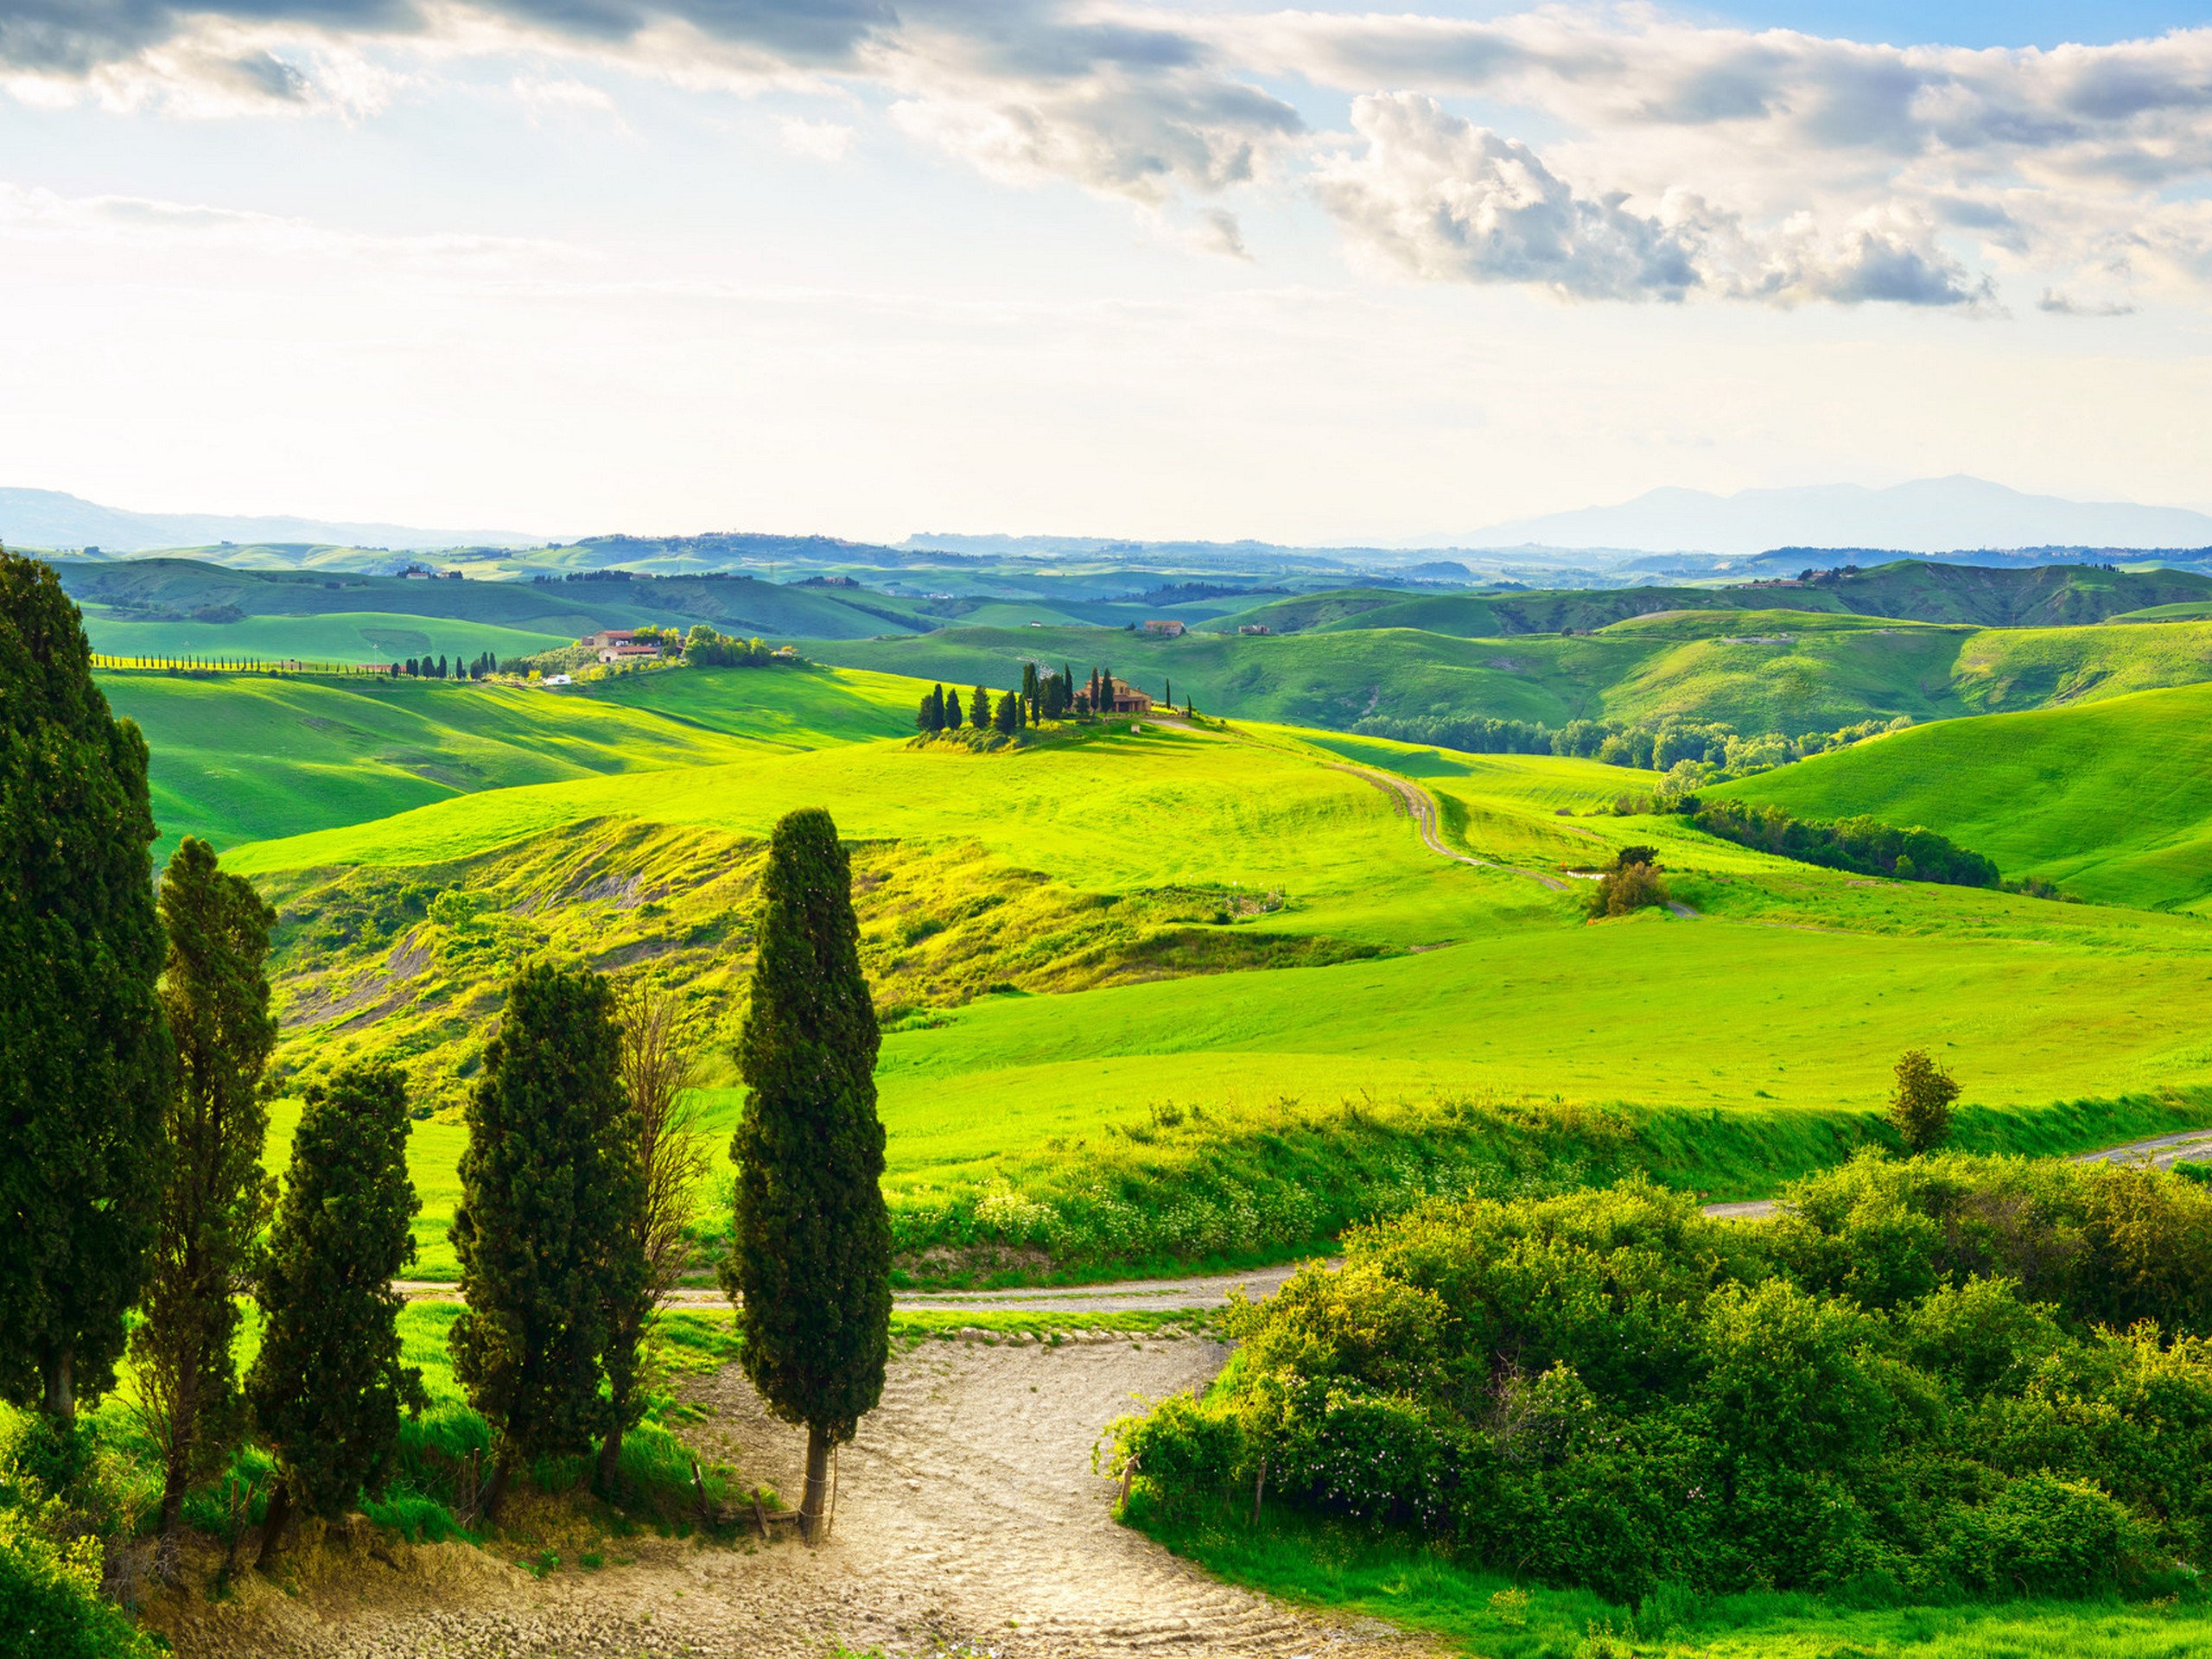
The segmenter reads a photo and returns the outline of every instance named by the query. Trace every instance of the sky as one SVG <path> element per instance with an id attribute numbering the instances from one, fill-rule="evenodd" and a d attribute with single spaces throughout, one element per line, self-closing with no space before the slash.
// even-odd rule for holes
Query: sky
<path id="1" fill-rule="evenodd" d="M 2149 3 L 1513 4 L 1392 0 L 1392 7 L 984 0 L 0 0 L 0 480 L 142 510 L 274 512 L 557 534 L 760 530 L 887 538 L 930 531 L 1267 539 L 1319 544 L 1453 542 L 1493 523 L 1679 486 L 1716 490 L 1971 474 L 2042 493 L 2212 507 L 2212 29 L 2203 10 Z"/>

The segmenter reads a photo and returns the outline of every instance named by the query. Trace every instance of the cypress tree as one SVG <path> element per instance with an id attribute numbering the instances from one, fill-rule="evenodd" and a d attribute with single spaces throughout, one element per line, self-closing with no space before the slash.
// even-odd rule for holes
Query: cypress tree
<path id="1" fill-rule="evenodd" d="M 238 1319 L 233 1289 L 269 1212 L 270 1194 L 261 1165 L 268 1116 L 260 1086 L 276 1036 L 265 968 L 274 912 L 246 880 L 221 872 L 213 847 L 187 836 L 167 866 L 158 899 L 168 948 L 159 993 L 176 1049 L 179 1077 L 164 1116 L 166 1170 L 143 1318 L 130 1338 L 143 1414 L 162 1452 L 164 1474 L 158 1527 L 165 1567 L 173 1564 L 185 1492 L 232 1447 L 239 1425 L 233 1342 Z"/>
<path id="2" fill-rule="evenodd" d="M 1164 706 L 1173 709 L 1172 677 L 1166 679 L 1163 701 Z"/>
<path id="3" fill-rule="evenodd" d="M 645 1195 L 620 1080 L 620 1047 L 608 985 L 594 973 L 539 963 L 522 969 L 509 983 L 500 1031 L 486 1049 L 485 1067 L 466 1109 L 469 1141 L 460 1163 L 461 1196 L 452 1227 L 466 1308 L 448 1332 L 456 1378 L 493 1429 L 493 1470 L 479 1500 L 479 1514 L 492 1519 L 514 1469 L 542 1456 L 584 1452 L 614 1425 L 615 1413 L 601 1386 L 615 1332 L 608 1311 L 635 1294 L 645 1274 L 642 1258 L 620 1244 L 633 1236 Z"/>
<path id="4" fill-rule="evenodd" d="M 766 874 L 749 1006 L 736 1054 L 748 1094 L 731 1153 L 737 1166 L 733 1255 L 721 1269 L 722 1282 L 740 1306 L 743 1366 L 773 1413 L 809 1431 L 803 1513 L 810 1538 L 819 1538 L 830 1448 L 849 1440 L 880 1397 L 887 1351 L 891 1236 L 880 1185 L 885 1145 L 873 1076 L 880 1036 L 859 958 L 849 859 L 828 812 L 810 808 L 786 815 L 774 828 Z"/>
<path id="5" fill-rule="evenodd" d="M 156 986 L 164 955 L 149 852 L 156 834 L 149 804 L 146 745 L 133 722 L 115 720 L 91 675 L 90 653 L 77 611 L 47 565 L 0 550 L 0 1390 L 16 1399 L 38 1398 L 57 1424 L 73 1422 L 77 1396 L 103 1391 L 124 1347 L 124 1315 L 142 1290 L 159 1205 L 161 1123 L 175 1063 Z"/>
<path id="6" fill-rule="evenodd" d="M 938 710 L 931 695 L 925 694 L 920 699 L 915 722 L 918 732 L 926 734 L 938 731 Z"/>
<path id="7" fill-rule="evenodd" d="M 988 689 L 979 684 L 974 688 L 968 713 L 969 724 L 974 730 L 982 731 L 990 728 L 993 716 L 992 702 Z"/>
<path id="8" fill-rule="evenodd" d="M 425 1403 L 418 1369 L 403 1366 L 397 1321 L 404 1300 L 391 1283 L 416 1257 L 410 1224 L 421 1205 L 406 1173 L 405 1151 L 410 1129 L 404 1077 L 390 1064 L 371 1060 L 347 1066 L 306 1089 L 283 1192 L 256 1292 L 264 1319 L 261 1346 L 245 1387 L 255 1420 L 278 1460 L 279 1476 L 263 1529 L 259 1560 L 270 1558 L 295 1509 L 330 1520 L 346 1513 L 362 1491 L 379 1485 L 396 1451 L 401 1409 L 420 1411 Z"/>
<path id="9" fill-rule="evenodd" d="M 1015 693 L 1009 691 L 1001 695 L 998 701 L 994 717 L 995 730 L 1004 734 L 1012 734 L 1020 729 L 1020 721 L 1019 702 Z"/>

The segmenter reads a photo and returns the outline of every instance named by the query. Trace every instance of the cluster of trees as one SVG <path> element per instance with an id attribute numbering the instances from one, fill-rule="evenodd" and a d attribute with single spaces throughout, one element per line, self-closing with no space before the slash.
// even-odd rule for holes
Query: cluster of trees
<path id="1" fill-rule="evenodd" d="M 1961 849 L 1940 834 L 1921 828 L 1899 829 L 1865 816 L 1832 822 L 1800 821 L 1775 805 L 1759 806 L 1731 800 L 1699 804 L 1689 820 L 1700 830 L 1745 846 L 1808 863 L 1866 874 L 1971 887 L 1997 887 L 2001 880 L 1997 866 L 1986 856 Z"/>
<path id="2" fill-rule="evenodd" d="M 1694 1198 L 1636 1182 L 1544 1200 L 1440 1200 L 1348 1237 L 1342 1272 L 1307 1268 L 1272 1299 L 1231 1313 L 1243 1351 L 1226 1388 L 1202 1402 L 1183 1395 L 1116 1427 L 1137 1509 L 1204 1522 L 1268 1498 L 1433 1537 L 1459 1554 L 1630 1603 L 1670 1582 L 1705 1592 L 1796 1586 L 1891 1600 L 1969 1592 L 2072 1594 L 2179 1588 L 2212 1541 L 2212 1190 L 2157 1171 L 1940 1154 L 1902 1161 L 1874 1154 L 1789 1185 L 1777 1218 L 1756 1228 L 1701 1217 Z"/>
<path id="3" fill-rule="evenodd" d="M 437 679 L 459 678 L 477 681 L 498 671 L 499 664 L 494 654 L 486 651 L 463 664 L 456 654 L 449 668 L 448 659 L 442 655 L 436 658 L 411 658 L 388 664 L 388 675 L 392 677 L 406 677 Z"/>
<path id="4" fill-rule="evenodd" d="M 1010 734 L 1046 721 L 1058 721 L 1077 712 L 1109 708 L 1114 678 L 1110 670 L 1094 667 L 1087 679 L 1078 684 L 1070 665 L 1051 673 L 1033 661 L 1024 664 L 1020 688 L 997 695 L 978 684 L 963 702 L 960 691 L 937 685 L 921 698 L 915 721 L 917 731 L 925 734 L 957 730 L 964 725 L 978 732 L 990 730 Z M 1162 702 L 1172 706 L 1172 681 L 1165 688 Z"/>
<path id="5" fill-rule="evenodd" d="M 0 1395 L 36 1408 L 54 1444 L 74 1445 L 79 1402 L 109 1391 L 127 1351 L 137 1420 L 160 1458 L 159 1560 L 173 1570 L 187 1493 L 251 1435 L 273 1452 L 279 1473 L 262 1534 L 265 1557 L 294 1514 L 342 1515 L 390 1471 L 402 1412 L 422 1403 L 418 1376 L 401 1363 L 394 1279 L 413 1258 L 406 1085 L 390 1063 L 362 1061 L 310 1084 L 282 1187 L 263 1173 L 274 1022 L 266 969 L 274 912 L 201 841 L 187 837 L 155 886 L 145 743 L 98 690 L 79 616 L 45 565 L 0 556 Z M 622 1435 L 644 1410 L 638 1365 L 649 1321 L 683 1267 L 692 1192 L 705 1166 L 682 1101 L 696 1078 L 670 1003 L 581 969 L 537 963 L 517 974 L 472 1097 L 454 1234 L 467 1307 L 451 1330 L 455 1373 L 492 1429 L 493 1465 L 475 1510 L 489 1518 L 513 1474 L 539 1457 L 599 1446 L 601 1484 L 615 1481 Z M 890 1238 L 872 1076 L 877 1030 L 859 963 L 849 864 L 826 813 L 793 813 L 775 829 L 741 1068 L 751 1090 L 734 1149 L 742 1162 L 729 1282 L 744 1291 L 745 1362 L 775 1408 L 812 1431 L 808 1514 L 820 1521 L 819 1464 L 880 1395 L 887 1339 Z M 20 1548 L 41 1495 L 0 1492 L 0 1618 L 82 1595 L 71 1546 Z M 258 1301 L 263 1339 L 243 1378 L 235 1355 L 242 1293 Z"/>
<path id="6" fill-rule="evenodd" d="M 695 624 L 683 640 L 683 653 L 685 662 L 698 666 L 742 667 L 764 666 L 793 658 L 778 658 L 774 649 L 759 638 L 743 639 L 721 633 L 707 623 Z M 672 641 L 675 633 L 671 628 L 664 637 Z"/>
<path id="7" fill-rule="evenodd" d="M 1557 729 L 1538 722 L 1478 717 L 1408 717 L 1370 716 L 1356 723 L 1362 734 L 1477 753 L 1550 754 L 1587 758 L 1624 767 L 1669 772 L 1690 762 L 1696 768 L 1740 776 L 1768 769 L 1906 727 L 1910 719 L 1872 720 L 1827 732 L 1792 736 L 1780 733 L 1740 734 L 1729 723 L 1674 718 L 1643 723 L 1579 718 Z"/>
<path id="8" fill-rule="evenodd" d="M 1619 849 L 1612 868 L 1600 876 L 1592 892 L 1586 910 L 1592 919 L 1623 916 L 1647 907 L 1663 907 L 1670 903 L 1670 893 L 1660 872 L 1656 850 L 1649 846 L 1637 845 Z"/>

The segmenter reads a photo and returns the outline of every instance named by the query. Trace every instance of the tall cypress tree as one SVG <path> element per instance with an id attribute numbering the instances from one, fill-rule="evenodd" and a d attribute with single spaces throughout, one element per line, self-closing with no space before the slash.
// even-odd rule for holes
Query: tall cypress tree
<path id="1" fill-rule="evenodd" d="M 934 696 L 925 693 L 919 701 L 915 725 L 918 732 L 925 734 L 938 731 L 938 712 Z"/>
<path id="2" fill-rule="evenodd" d="M 220 871 L 214 849 L 199 838 L 186 837 L 165 871 L 158 901 L 168 946 L 160 995 L 176 1049 L 179 1076 L 165 1116 L 166 1170 L 144 1315 L 130 1340 L 143 1412 L 162 1449 L 164 1482 L 158 1522 L 165 1563 L 174 1556 L 185 1491 L 234 1444 L 239 1417 L 233 1342 L 238 1320 L 233 1290 L 270 1209 L 271 1193 L 260 1166 L 268 1119 L 260 1086 L 278 1031 L 270 1011 L 266 960 L 274 912 L 245 880 Z"/>
<path id="3" fill-rule="evenodd" d="M 460 1162 L 461 1195 L 452 1229 L 466 1308 L 448 1332 L 456 1376 L 493 1432 L 493 1465 L 478 1512 L 492 1519 L 515 1468 L 541 1456 L 583 1452 L 614 1424 L 615 1409 L 601 1388 L 615 1333 L 609 1311 L 637 1294 L 646 1273 L 642 1255 L 621 1243 L 636 1236 L 645 1185 L 623 1121 L 628 1107 L 620 1082 L 620 1046 L 609 986 L 589 971 L 533 963 L 510 981 L 500 1032 L 486 1048 L 485 1068 L 467 1104 L 468 1145 Z"/>
<path id="4" fill-rule="evenodd" d="M 977 732 L 990 728 L 993 713 L 991 698 L 988 689 L 979 684 L 974 688 L 968 712 L 969 725 Z"/>
<path id="5" fill-rule="evenodd" d="M 90 652 L 78 614 L 48 566 L 0 550 L 0 1390 L 16 1399 L 37 1397 L 57 1423 L 73 1422 L 77 1396 L 105 1389 L 124 1345 L 124 1316 L 143 1288 L 159 1201 L 161 1125 L 174 1063 L 156 985 L 164 955 L 152 883 L 147 748 L 134 723 L 116 720 L 91 676 Z"/>
<path id="6" fill-rule="evenodd" d="M 1012 734 L 1020 729 L 1019 702 L 1015 693 L 1009 691 L 1000 696 L 994 715 L 994 729 L 1001 734 Z"/>
<path id="7" fill-rule="evenodd" d="M 885 1145 L 873 1076 L 880 1036 L 859 961 L 849 858 L 828 812 L 810 808 L 786 815 L 774 828 L 766 873 L 749 1007 L 736 1052 L 748 1094 L 731 1153 L 737 1166 L 733 1255 L 721 1269 L 722 1282 L 739 1304 L 745 1369 L 772 1412 L 809 1430 L 803 1513 L 810 1538 L 819 1538 L 830 1448 L 849 1440 L 880 1398 L 887 1351 L 891 1235 L 880 1185 Z"/>
<path id="8" fill-rule="evenodd" d="M 397 1317 L 404 1300 L 391 1283 L 416 1258 L 410 1222 L 421 1207 L 404 1165 L 410 1128 L 404 1077 L 390 1064 L 372 1060 L 349 1065 L 307 1087 L 282 1199 L 256 1292 L 264 1318 L 261 1346 L 245 1387 L 256 1421 L 279 1460 L 279 1480 L 263 1528 L 260 1559 L 267 1561 L 280 1542 L 293 1510 L 334 1519 L 380 1483 L 396 1451 L 400 1412 L 425 1405 L 418 1369 L 402 1365 Z"/>

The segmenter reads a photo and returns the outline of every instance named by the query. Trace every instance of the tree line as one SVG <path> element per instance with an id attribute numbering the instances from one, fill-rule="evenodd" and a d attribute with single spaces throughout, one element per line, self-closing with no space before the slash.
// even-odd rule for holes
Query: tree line
<path id="1" fill-rule="evenodd" d="M 46 565 L 0 550 L 0 1395 L 35 1410 L 62 1465 L 81 1466 L 79 1407 L 113 1389 L 127 1360 L 132 1408 L 160 1457 L 157 1561 L 174 1573 L 186 1494 L 251 1436 L 273 1453 L 278 1474 L 261 1536 L 265 1558 L 294 1515 L 340 1516 L 390 1474 L 402 1413 L 423 1407 L 419 1373 L 402 1363 L 394 1279 L 414 1260 L 407 1085 L 389 1059 L 357 1060 L 308 1084 L 283 1182 L 263 1174 L 276 1027 L 266 969 L 275 912 L 202 841 L 187 837 L 155 883 L 146 743 L 99 692 L 78 613 Z M 450 1330 L 455 1375 L 491 1429 L 491 1465 L 470 1518 L 492 1520 L 510 1483 L 542 1457 L 596 1449 L 600 1487 L 615 1489 L 623 1435 L 644 1411 L 639 1362 L 652 1318 L 685 1265 L 693 1189 L 706 1166 L 683 1101 L 696 1073 L 671 1003 L 578 966 L 538 962 L 518 971 L 467 1109 L 469 1137 L 454 1231 L 465 1309 Z M 877 1027 L 859 963 L 849 860 L 827 813 L 791 813 L 773 831 L 739 1068 L 750 1092 L 732 1149 L 740 1168 L 726 1284 L 741 1302 L 744 1364 L 776 1413 L 809 1428 L 808 1527 L 819 1531 L 823 1465 L 880 1395 L 887 1344 L 889 1240 L 873 1077 Z M 243 1295 L 258 1304 L 263 1340 L 243 1377 L 234 1358 Z M 27 1557 L 0 1548 L 0 1626 L 22 1602 L 7 1577 Z"/>
<path id="2" fill-rule="evenodd" d="M 1681 773 L 1686 787 L 1760 772 L 1903 728 L 1911 723 L 1908 718 L 1865 721 L 1829 732 L 1742 734 L 1729 723 L 1671 717 L 1650 723 L 1578 718 L 1555 728 L 1541 722 L 1476 716 L 1376 717 L 1357 721 L 1354 728 L 1361 734 L 1481 753 L 1529 753 L 1586 758 L 1627 768 Z"/>
<path id="3" fill-rule="evenodd" d="M 1692 824 L 1707 833 L 1747 847 L 1808 863 L 1865 874 L 1978 887 L 2000 886 L 1999 868 L 1988 857 L 1960 847 L 1943 836 L 1923 828 L 1896 828 L 1864 815 L 1830 823 L 1797 819 L 1778 807 L 1727 800 L 1702 803 L 1685 802 Z"/>
<path id="4" fill-rule="evenodd" d="M 988 731 L 1010 735 L 1045 722 L 1062 721 L 1073 714 L 1109 709 L 1116 679 L 1109 668 L 1095 667 L 1080 684 L 1068 664 L 1055 671 L 1043 671 L 1034 661 L 1024 664 L 1020 687 L 999 694 L 979 683 L 963 699 L 961 691 L 938 683 L 921 697 L 915 719 L 916 731 L 925 735 L 968 728 L 979 733 Z M 1161 705 L 1173 709 L 1172 680 L 1164 685 Z M 1195 712 L 1186 702 L 1185 714 Z"/>

